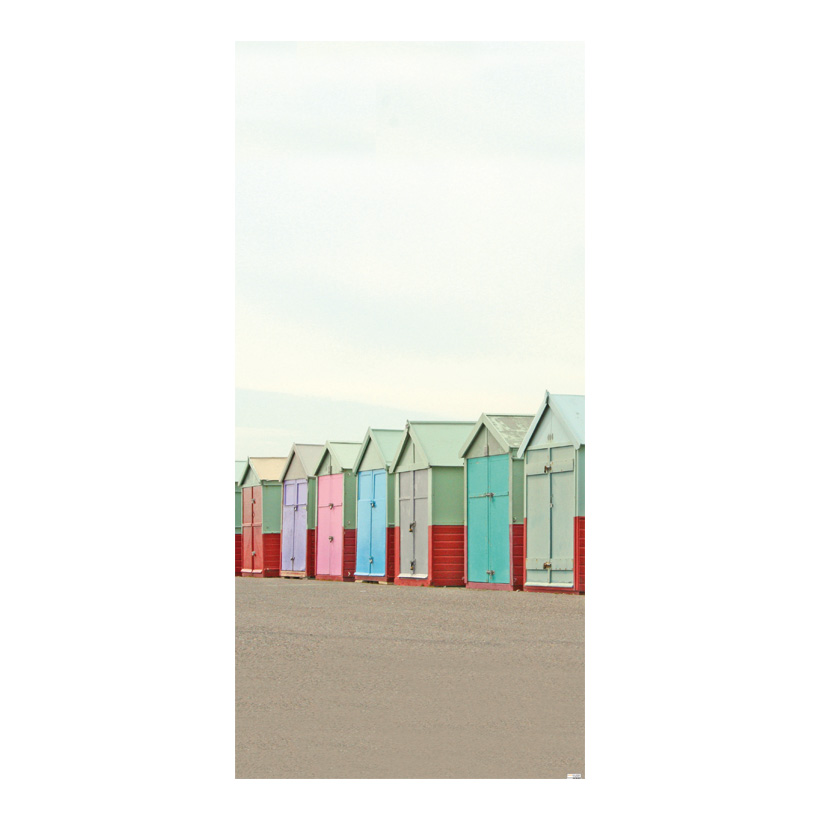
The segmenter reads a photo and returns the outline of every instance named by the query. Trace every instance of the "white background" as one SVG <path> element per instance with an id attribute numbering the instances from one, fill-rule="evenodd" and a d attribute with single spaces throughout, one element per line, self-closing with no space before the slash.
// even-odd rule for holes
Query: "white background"
<path id="1" fill-rule="evenodd" d="M 6 14 L 3 54 L 4 291 L 0 312 L 6 378 L 3 565 L 5 798 L 13 816 L 267 816 L 328 810 L 402 817 L 472 811 L 646 817 L 790 815 L 806 805 L 816 757 L 816 584 L 814 375 L 816 370 L 817 189 L 816 50 L 802 3 L 755 8 L 730 3 L 554 5 L 437 3 L 397 7 L 381 3 L 301 5 L 298 13 L 268 4 L 238 4 L 238 12 L 197 4 L 29 6 Z M 233 41 L 277 39 L 489 39 L 586 41 L 586 353 L 589 408 L 586 782 L 307 784 L 233 781 L 233 585 L 227 541 L 232 515 L 225 474 L 233 450 Z"/>

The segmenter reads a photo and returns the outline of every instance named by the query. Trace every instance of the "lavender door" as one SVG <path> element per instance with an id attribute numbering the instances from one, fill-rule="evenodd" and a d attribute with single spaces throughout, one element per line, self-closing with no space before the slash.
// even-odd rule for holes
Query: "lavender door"
<path id="1" fill-rule="evenodd" d="M 342 576 L 343 512 L 344 474 L 318 476 L 317 484 L 317 516 L 316 547 L 316 573 L 322 575 Z"/>
<path id="2" fill-rule="evenodd" d="M 284 481 L 282 547 L 281 572 L 306 572 L 307 520 L 307 481 L 303 479 Z"/>

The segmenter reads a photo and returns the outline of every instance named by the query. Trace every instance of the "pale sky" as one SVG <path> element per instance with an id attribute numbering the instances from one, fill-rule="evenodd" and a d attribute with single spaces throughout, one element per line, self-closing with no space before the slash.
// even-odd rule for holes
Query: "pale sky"
<path id="1" fill-rule="evenodd" d="M 475 421 L 481 413 L 535 413 L 545 391 L 584 394 L 584 63 L 581 43 L 239 43 L 236 52 L 236 458 L 286 454 L 292 442 L 322 443 L 326 440 L 361 440 L 368 427 L 402 427 L 407 419 L 453 419 Z"/>

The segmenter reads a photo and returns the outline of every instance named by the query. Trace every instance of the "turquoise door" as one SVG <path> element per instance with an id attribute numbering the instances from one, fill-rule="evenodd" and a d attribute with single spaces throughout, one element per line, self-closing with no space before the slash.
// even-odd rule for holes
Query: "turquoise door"
<path id="1" fill-rule="evenodd" d="M 386 534 L 387 512 L 386 473 L 382 470 L 363 471 L 358 474 L 356 575 L 384 576 L 386 572 Z"/>
<path id="2" fill-rule="evenodd" d="M 509 584 L 510 579 L 509 500 L 509 459 L 507 455 L 467 459 L 467 570 L 468 582 Z"/>

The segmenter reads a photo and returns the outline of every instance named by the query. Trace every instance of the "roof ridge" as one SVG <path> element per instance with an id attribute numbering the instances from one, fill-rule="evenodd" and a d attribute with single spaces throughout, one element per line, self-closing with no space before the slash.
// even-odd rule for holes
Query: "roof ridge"
<path id="1" fill-rule="evenodd" d="M 416 425 L 421 424 L 474 424 L 474 421 L 434 421 L 436 420 L 428 421 L 415 421 L 409 420 L 408 423 Z"/>

